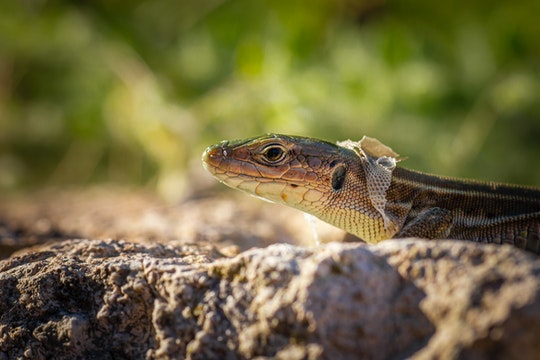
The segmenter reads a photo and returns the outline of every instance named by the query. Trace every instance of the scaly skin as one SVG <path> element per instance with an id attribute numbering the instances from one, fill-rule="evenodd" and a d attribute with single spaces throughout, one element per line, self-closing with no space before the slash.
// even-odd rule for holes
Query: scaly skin
<path id="1" fill-rule="evenodd" d="M 229 186 L 270 201 L 283 204 L 304 211 L 357 236 L 370 243 L 376 243 L 387 238 L 414 237 L 437 239 L 445 238 L 495 243 L 508 243 L 535 253 L 540 253 L 540 190 L 528 187 L 454 179 L 425 174 L 395 166 L 396 154 L 376 140 L 367 138 L 357 143 L 350 142 L 337 145 L 317 139 L 270 134 L 245 140 L 225 141 L 210 147 L 203 153 L 203 164 L 217 179 Z"/>

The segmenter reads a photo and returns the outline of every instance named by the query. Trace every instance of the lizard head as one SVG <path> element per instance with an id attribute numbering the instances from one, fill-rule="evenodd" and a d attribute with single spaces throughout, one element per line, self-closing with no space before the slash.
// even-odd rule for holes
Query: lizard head
<path id="1" fill-rule="evenodd" d="M 358 157 L 352 150 L 327 142 L 310 138 L 271 134 L 258 137 L 234 141 L 225 141 L 207 148 L 203 155 L 203 166 L 219 180 L 229 186 L 246 192 L 257 197 L 273 202 L 280 203 L 320 216 L 326 206 L 340 197 L 353 183 L 358 186 L 358 180 L 354 181 L 351 177 L 362 172 Z"/>

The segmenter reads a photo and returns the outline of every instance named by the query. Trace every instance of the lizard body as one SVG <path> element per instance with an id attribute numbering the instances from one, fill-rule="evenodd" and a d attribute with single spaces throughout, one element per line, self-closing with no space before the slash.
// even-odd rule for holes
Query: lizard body
<path id="1" fill-rule="evenodd" d="M 325 221 L 357 236 L 367 242 L 374 243 L 390 238 L 417 237 L 431 239 L 454 239 L 493 243 L 508 243 L 535 253 L 540 253 L 540 189 L 506 184 L 455 179 L 422 173 L 396 166 L 399 156 L 376 139 L 365 137 L 359 142 L 347 141 L 335 144 L 315 139 L 272 134 L 244 140 L 226 141 L 208 148 L 203 155 L 203 164 L 216 178 L 225 184 L 266 200 L 287 205 L 311 214 Z"/>

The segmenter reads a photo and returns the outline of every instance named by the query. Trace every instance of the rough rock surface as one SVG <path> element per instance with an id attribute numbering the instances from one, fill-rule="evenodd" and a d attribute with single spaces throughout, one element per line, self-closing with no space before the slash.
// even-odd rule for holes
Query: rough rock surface
<path id="1" fill-rule="evenodd" d="M 227 240 L 200 239 L 204 229 L 183 233 L 177 230 L 144 241 L 150 232 L 137 233 L 137 224 L 129 223 L 122 212 L 94 212 L 105 223 L 101 231 L 123 233 L 128 240 L 69 240 L 70 224 L 56 212 L 47 209 L 47 201 L 34 201 L 34 207 L 28 202 L 15 206 L 16 202 L 0 204 L 0 221 L 7 225 L 9 236 L 0 235 L 0 240 L 17 241 L 17 235 L 31 240 L 35 224 L 28 219 L 37 218 L 55 231 L 52 237 L 39 236 L 35 238 L 55 241 L 25 249 L 0 262 L 0 358 L 63 359 L 182 359 L 270 358 L 287 359 L 405 359 L 536 359 L 540 350 L 540 259 L 510 246 L 485 245 L 455 241 L 390 240 L 373 246 L 358 243 L 330 243 L 315 247 L 278 244 L 231 254 L 226 251 Z M 90 215 L 79 233 L 86 234 L 101 228 Z M 267 238 L 250 237 L 260 230 L 251 230 L 243 240 L 245 245 Z M 73 219 L 85 211 L 70 209 L 66 200 L 64 213 Z M 189 207 L 192 214 L 203 212 L 195 200 Z M 162 229 L 176 229 L 176 225 L 161 221 Z"/>
<path id="2" fill-rule="evenodd" d="M 481 246 L 460 242 L 389 241 L 377 246 L 335 243 L 311 249 L 282 244 L 247 251 L 228 259 L 211 246 L 162 244 L 146 245 L 115 241 L 68 240 L 0 263 L 0 358 L 89 358 L 100 359 L 131 358 L 253 358 L 259 356 L 293 359 L 316 358 L 438 358 L 533 359 L 540 351 L 538 336 L 540 332 L 540 263 L 529 255 L 509 247 Z"/>

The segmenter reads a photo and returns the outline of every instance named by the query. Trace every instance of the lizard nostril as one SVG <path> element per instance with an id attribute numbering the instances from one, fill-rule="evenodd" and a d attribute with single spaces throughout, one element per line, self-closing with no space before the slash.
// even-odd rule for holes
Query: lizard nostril
<path id="1" fill-rule="evenodd" d="M 204 164 L 210 164 L 208 165 L 218 166 L 222 159 L 226 157 L 230 154 L 230 149 L 224 144 L 221 143 L 219 144 L 208 147 L 203 153 L 202 158 Z"/>
<path id="2" fill-rule="evenodd" d="M 206 149 L 203 154 L 203 159 L 206 160 L 214 158 L 223 157 L 227 157 L 230 153 L 230 147 L 228 146 L 228 142 L 224 141 L 216 145 L 211 146 Z"/>

